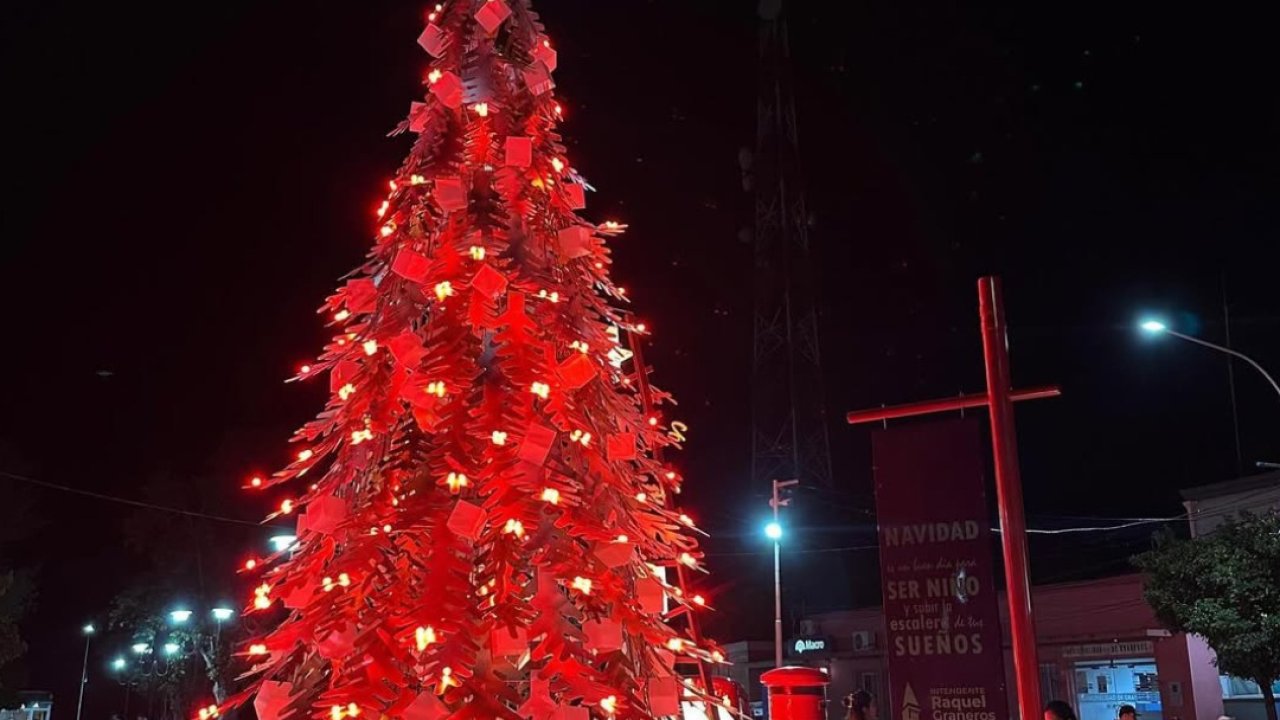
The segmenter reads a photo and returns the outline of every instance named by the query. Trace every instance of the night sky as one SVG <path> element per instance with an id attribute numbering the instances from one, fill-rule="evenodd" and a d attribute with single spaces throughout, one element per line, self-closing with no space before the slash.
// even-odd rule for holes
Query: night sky
<path id="1" fill-rule="evenodd" d="M 1259 460 L 1280 461 L 1280 400 L 1250 367 L 1236 365 L 1239 462 L 1224 357 L 1183 342 L 1139 338 L 1134 321 L 1156 311 L 1179 330 L 1223 342 L 1226 304 L 1232 345 L 1280 373 L 1277 108 L 1272 68 L 1280 66 L 1264 20 L 1225 6 L 1083 1 L 1057 5 L 875 1 L 794 3 L 790 8 L 799 118 L 820 276 L 822 341 L 836 487 L 800 493 L 796 503 L 847 509 L 847 522 L 808 529 L 800 544 L 812 550 L 874 545 L 868 429 L 844 425 L 844 411 L 982 389 L 975 281 L 984 272 L 1004 276 L 1016 385 L 1061 384 L 1065 396 L 1018 407 L 1027 511 L 1033 528 L 1108 524 L 1103 518 L 1176 516 L 1180 488 L 1232 478 Z M 0 471 L 88 491 L 253 522 L 268 508 L 236 490 L 248 475 L 284 464 L 289 433 L 323 405 L 323 389 L 282 383 L 326 338 L 314 309 L 370 243 L 372 209 L 410 141 L 386 138 L 419 91 L 421 2 L 154 4 L 24 1 L 2 10 L 6 113 L 1 305 L 8 316 L 0 416 Z M 616 273 L 655 332 L 648 351 L 659 385 L 674 392 L 692 437 L 684 456 L 689 510 L 710 530 L 721 639 L 769 634 L 753 613 L 769 559 L 758 531 L 768 506 L 749 477 L 750 248 L 738 238 L 752 216 L 736 159 L 754 141 L 757 31 L 753 2 L 537 0 L 561 59 L 557 79 L 571 161 L 599 191 L 588 199 L 588 218 L 627 221 L 632 231 L 615 243 Z M 39 567 L 39 599 L 28 624 L 30 687 L 53 689 L 66 713 L 73 707 L 83 621 L 100 617 L 113 594 L 145 578 L 148 544 L 164 546 L 192 580 L 189 602 L 245 597 L 231 567 L 269 533 L 245 524 L 169 515 L 0 478 L 0 496 L 11 518 L 36 528 L 0 552 L 6 564 Z M 1034 574 L 1044 582 L 1124 570 L 1126 556 L 1147 546 L 1153 525 L 1129 531 L 1032 540 Z M 873 550 L 842 550 L 870 598 L 878 592 Z M 87 717 L 101 717 L 116 686 L 91 682 Z M 93 652 L 94 679 L 114 647 Z M 801 573 L 806 554 L 785 561 Z"/>

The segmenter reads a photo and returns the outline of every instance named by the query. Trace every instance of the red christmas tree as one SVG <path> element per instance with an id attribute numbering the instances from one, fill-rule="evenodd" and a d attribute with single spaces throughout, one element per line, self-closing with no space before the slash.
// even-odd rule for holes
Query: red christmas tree
<path id="1" fill-rule="evenodd" d="M 280 513 L 298 515 L 298 546 L 252 569 L 262 572 L 250 612 L 281 612 L 280 625 L 247 648 L 254 684 L 233 702 L 253 698 L 260 720 L 309 717 L 432 720 L 439 718 L 630 718 L 676 715 L 684 688 L 674 664 L 723 660 L 719 652 L 699 636 L 694 615 L 703 599 L 683 589 L 686 569 L 701 569 L 691 520 L 671 505 L 682 478 L 660 458 L 663 448 L 679 445 L 682 425 L 664 422 L 653 408 L 669 398 L 653 387 L 620 339 L 645 331 L 609 303 L 627 298 L 609 279 L 606 238 L 625 229 L 614 223 L 594 225 L 580 218 L 586 184 L 572 170 L 556 130 L 562 112 L 552 93 L 556 56 L 527 0 L 453 0 L 434 7 L 418 43 L 432 56 L 424 96 L 400 128 L 418 137 L 377 212 L 376 241 L 366 262 L 323 306 L 338 332 L 317 361 L 302 368 L 299 380 L 327 375 L 332 396 L 325 410 L 296 434 L 297 460 L 257 488 L 277 486 L 300 493 L 281 504 Z M 681 632 L 664 622 L 679 613 L 689 616 Z"/>

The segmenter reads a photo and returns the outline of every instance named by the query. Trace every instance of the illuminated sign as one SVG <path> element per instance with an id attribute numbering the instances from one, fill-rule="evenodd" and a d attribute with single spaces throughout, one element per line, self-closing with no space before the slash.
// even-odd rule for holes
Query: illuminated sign
<path id="1" fill-rule="evenodd" d="M 799 638 L 794 641 L 793 647 L 794 653 L 798 655 L 811 652 L 828 650 L 827 640 L 820 638 Z"/>

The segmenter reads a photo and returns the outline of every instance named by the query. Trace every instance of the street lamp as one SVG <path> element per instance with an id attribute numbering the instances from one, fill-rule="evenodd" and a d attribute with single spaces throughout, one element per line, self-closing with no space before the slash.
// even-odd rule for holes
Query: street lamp
<path id="1" fill-rule="evenodd" d="M 216 621 L 223 622 L 231 619 L 234 615 L 234 609 L 223 607 L 217 607 L 212 609 L 211 613 Z"/>
<path id="2" fill-rule="evenodd" d="M 1151 335 L 1168 335 L 1239 358 L 1255 368 L 1268 382 L 1280 396 L 1280 384 L 1255 361 L 1247 356 L 1230 348 L 1222 346 L 1188 335 L 1173 330 L 1165 323 L 1155 319 L 1149 319 L 1140 323 L 1139 327 L 1145 332 Z"/>
<path id="3" fill-rule="evenodd" d="M 148 653 L 150 650 L 150 645 L 145 642 L 140 642 L 132 644 L 131 648 L 134 653 L 139 655 Z"/>
<path id="4" fill-rule="evenodd" d="M 170 656 L 177 654 L 181 648 L 179 644 L 172 642 L 168 642 L 164 644 L 163 648 L 165 655 Z"/>
<path id="5" fill-rule="evenodd" d="M 127 665 L 127 661 L 122 657 L 117 657 L 112 661 L 111 666 L 113 670 L 120 671 L 125 669 Z"/>
<path id="6" fill-rule="evenodd" d="M 169 615 L 171 620 L 176 624 L 182 624 L 188 621 L 193 614 L 193 611 L 186 609 L 178 609 L 170 612 Z"/>
<path id="7" fill-rule="evenodd" d="M 772 483 L 772 497 L 770 503 L 774 519 L 765 527 L 765 535 L 773 540 L 774 554 L 775 612 L 774 623 L 775 657 L 775 668 L 782 667 L 783 628 L 782 617 L 780 563 L 780 543 L 783 533 L 782 527 L 779 522 L 779 508 L 789 504 L 789 500 L 780 499 L 780 490 L 786 488 L 798 485 L 799 481 L 795 479 L 784 481 L 774 479 Z"/>
<path id="8" fill-rule="evenodd" d="M 76 720 L 80 720 L 82 711 L 85 688 L 87 681 L 87 664 L 91 639 L 96 630 L 92 624 L 87 624 L 82 627 L 82 633 L 85 637 L 85 646 L 82 666 L 82 670 L 76 716 Z"/>
<path id="9" fill-rule="evenodd" d="M 268 541 L 276 552 L 282 552 L 294 546 L 297 541 L 296 535 L 286 534 L 273 536 Z"/>

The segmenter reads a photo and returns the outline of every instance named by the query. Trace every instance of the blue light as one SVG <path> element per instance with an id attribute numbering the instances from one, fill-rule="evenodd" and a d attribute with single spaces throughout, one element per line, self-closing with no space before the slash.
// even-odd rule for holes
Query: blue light
<path id="1" fill-rule="evenodd" d="M 766 536 L 773 540 L 780 540 L 783 534 L 782 526 L 776 522 L 770 522 L 765 527 L 765 532 Z"/>

